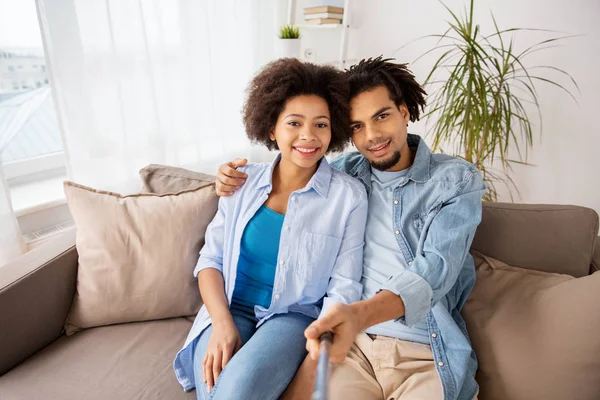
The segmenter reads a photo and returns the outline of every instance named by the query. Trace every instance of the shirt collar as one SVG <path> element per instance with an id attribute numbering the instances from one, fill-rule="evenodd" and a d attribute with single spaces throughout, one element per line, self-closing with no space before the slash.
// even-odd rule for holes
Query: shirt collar
<path id="1" fill-rule="evenodd" d="M 422 140 L 420 136 L 409 134 L 407 140 L 409 147 L 417 149 L 414 161 L 411 167 L 407 178 L 414 181 L 414 182 L 423 183 L 427 182 L 430 178 L 430 170 L 431 152 L 426 143 Z"/>
<path id="2" fill-rule="evenodd" d="M 325 198 L 327 197 L 333 172 L 325 157 L 322 157 L 316 172 L 309 181 L 306 187 L 298 191 L 298 193 L 304 192 L 313 189 L 320 195 Z M 258 188 L 263 188 L 268 187 L 269 191 L 272 189 L 272 178 L 275 166 L 281 159 L 281 153 L 279 153 L 268 169 L 264 171 L 258 182 Z"/>

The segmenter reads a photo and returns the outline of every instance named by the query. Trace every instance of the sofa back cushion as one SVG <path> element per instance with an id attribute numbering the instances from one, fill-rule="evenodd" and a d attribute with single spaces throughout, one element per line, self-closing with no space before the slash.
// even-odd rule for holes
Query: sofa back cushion
<path id="1" fill-rule="evenodd" d="M 581 277 L 589 274 L 598 233 L 598 214 L 592 209 L 576 206 L 493 203 L 485 202 L 482 213 L 482 221 L 478 228 L 472 245 L 472 249 L 505 262 L 510 265 L 546 272 L 567 274 L 576 277 Z"/>
<path id="2" fill-rule="evenodd" d="M 600 238 L 599 236 L 596 240 L 596 242 L 595 249 L 592 261 L 592 265 L 591 272 L 600 271 Z"/>
<path id="3" fill-rule="evenodd" d="M 589 400 L 600 399 L 600 307 L 600 272 L 581 278 L 574 278 L 568 275 L 552 274 L 513 267 L 492 258 L 475 254 L 477 277 L 476 284 L 462 312 L 466 321 L 471 340 L 479 361 L 479 366 L 476 378 L 480 386 L 479 400 L 528 400 L 532 399 L 559 400 L 568 399 Z"/>
<path id="4" fill-rule="evenodd" d="M 77 230 L 76 241 L 79 257 L 77 280 L 77 289 L 65 327 L 68 335 L 82 328 L 129 322 L 195 315 L 201 304 L 197 281 L 192 274 L 204 240 L 205 229 L 216 213 L 218 199 L 215 193 L 214 182 L 194 189 L 166 195 L 144 194 L 125 196 L 109 192 L 99 191 L 69 182 L 65 182 L 65 193 Z"/>
<path id="5" fill-rule="evenodd" d="M 148 193 L 164 194 L 169 193 L 175 193 L 186 190 L 193 189 L 215 182 L 215 176 L 210 175 L 181 168 L 167 166 L 155 164 L 151 164 L 140 170 L 139 172 L 143 185 L 143 192 Z"/>

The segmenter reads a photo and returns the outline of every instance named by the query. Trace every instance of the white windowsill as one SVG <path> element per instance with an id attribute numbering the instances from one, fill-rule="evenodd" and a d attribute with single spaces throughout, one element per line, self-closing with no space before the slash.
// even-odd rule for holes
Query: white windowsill
<path id="1" fill-rule="evenodd" d="M 63 181 L 67 178 L 65 174 L 60 173 L 35 180 L 25 180 L 21 183 L 10 185 L 11 200 L 23 237 L 30 248 L 35 247 L 74 225 L 65 197 L 63 187 Z"/>
<path id="2" fill-rule="evenodd" d="M 66 200 L 63 189 L 63 182 L 67 176 L 56 176 L 39 181 L 31 182 L 13 186 L 10 188 L 12 204 L 17 217 L 30 214 L 62 204 L 66 204 Z"/>
<path id="3" fill-rule="evenodd" d="M 62 151 L 22 160 L 3 163 L 3 173 L 10 189 L 12 206 L 18 217 L 30 214 L 65 203 L 65 199 L 62 182 L 67 178 L 64 155 Z"/>
<path id="4" fill-rule="evenodd" d="M 64 152 L 58 152 L 18 161 L 8 162 L 3 164 L 3 171 L 6 179 L 9 181 L 36 174 L 53 170 L 60 169 L 65 167 Z"/>

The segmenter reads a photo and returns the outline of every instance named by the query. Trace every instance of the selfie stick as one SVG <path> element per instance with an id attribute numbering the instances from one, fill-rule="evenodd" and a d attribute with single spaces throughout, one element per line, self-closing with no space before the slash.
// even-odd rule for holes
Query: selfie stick
<path id="1" fill-rule="evenodd" d="M 330 374 L 330 362 L 329 358 L 330 348 L 332 343 L 333 337 L 331 332 L 326 332 L 320 336 L 320 353 L 317 366 L 316 379 L 315 386 L 312 397 L 312 400 L 327 400 L 329 376 Z"/>

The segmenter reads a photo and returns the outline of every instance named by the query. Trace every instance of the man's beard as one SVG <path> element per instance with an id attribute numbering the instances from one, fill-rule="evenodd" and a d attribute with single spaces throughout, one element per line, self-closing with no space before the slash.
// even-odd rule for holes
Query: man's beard
<path id="1" fill-rule="evenodd" d="M 386 171 L 394 166 L 400 161 L 401 157 L 401 152 L 397 149 L 388 160 L 376 161 L 370 161 L 371 166 L 376 169 L 382 171 Z"/>

